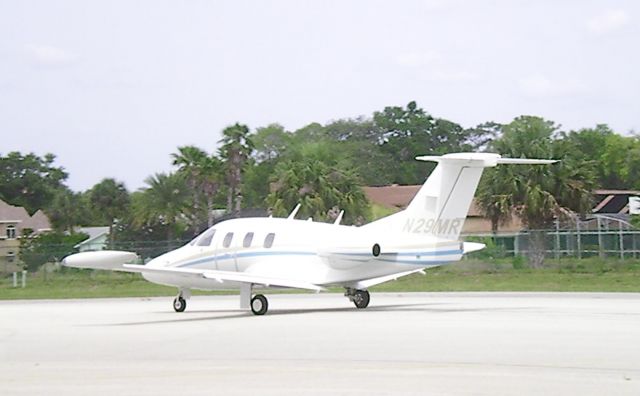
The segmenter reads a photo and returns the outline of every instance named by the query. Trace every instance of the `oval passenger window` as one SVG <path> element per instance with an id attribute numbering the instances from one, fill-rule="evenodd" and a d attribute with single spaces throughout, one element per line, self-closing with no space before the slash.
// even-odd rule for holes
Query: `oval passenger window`
<path id="1" fill-rule="evenodd" d="M 275 236 L 275 233 L 269 233 L 265 238 L 264 243 L 264 247 L 267 248 L 271 248 L 273 244 Z"/>

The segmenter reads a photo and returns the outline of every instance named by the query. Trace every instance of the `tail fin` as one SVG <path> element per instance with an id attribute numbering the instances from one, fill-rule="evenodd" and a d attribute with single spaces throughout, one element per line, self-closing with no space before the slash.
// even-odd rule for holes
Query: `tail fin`
<path id="1" fill-rule="evenodd" d="M 456 153 L 440 156 L 420 156 L 417 160 L 438 162 L 437 166 L 405 210 L 370 224 L 387 227 L 396 232 L 429 235 L 451 240 L 457 240 L 461 231 L 474 195 L 484 168 L 493 167 L 499 164 L 549 164 L 557 161 L 551 160 L 521 159 L 501 158 L 500 154 L 484 153 Z"/>

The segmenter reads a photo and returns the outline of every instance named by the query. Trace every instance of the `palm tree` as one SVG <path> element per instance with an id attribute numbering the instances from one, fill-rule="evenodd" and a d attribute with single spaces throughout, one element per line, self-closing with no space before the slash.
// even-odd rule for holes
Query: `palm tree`
<path id="1" fill-rule="evenodd" d="M 503 225 L 511 220 L 514 205 L 513 200 L 513 194 L 509 191 L 514 191 L 517 187 L 515 179 L 509 173 L 508 167 L 499 167 L 492 169 L 486 170 L 478 189 L 475 200 L 479 207 L 483 210 L 484 214 L 491 222 L 491 228 L 493 235 L 497 234 L 500 225 Z"/>
<path id="2" fill-rule="evenodd" d="M 74 227 L 82 223 L 85 218 L 84 208 L 81 202 L 81 197 L 79 193 L 75 193 L 65 187 L 56 191 L 51 202 L 46 210 L 46 214 L 51 221 L 56 231 L 65 231 L 72 232 Z"/>
<path id="3" fill-rule="evenodd" d="M 245 125 L 237 123 L 226 128 L 222 131 L 223 137 L 219 142 L 223 144 L 220 150 L 220 155 L 224 162 L 225 173 L 228 184 L 227 209 L 229 212 L 241 210 L 242 198 L 241 190 L 242 180 L 245 165 L 253 149 L 253 144 L 249 136 L 249 128 Z"/>
<path id="4" fill-rule="evenodd" d="M 530 232 L 529 264 L 535 268 L 542 266 L 545 252 L 545 234 L 543 230 L 551 228 L 555 221 L 564 217 L 571 212 L 586 213 L 591 207 L 591 194 L 594 178 L 588 167 L 582 167 L 579 162 L 570 160 L 549 166 L 533 166 L 501 167 L 487 170 L 477 194 L 478 202 L 497 231 L 497 224 L 509 218 L 513 210 Z M 491 150 L 512 158 L 550 158 L 563 159 L 554 140 L 554 135 L 558 128 L 554 123 L 538 117 L 520 116 L 504 127 L 502 136 L 490 144 Z"/>
<path id="5" fill-rule="evenodd" d="M 151 225 L 161 225 L 167 227 L 167 241 L 170 243 L 175 237 L 176 232 L 185 222 L 184 211 L 189 205 L 185 179 L 181 174 L 171 174 L 157 173 L 147 178 L 145 182 L 149 187 L 141 190 L 138 199 L 134 200 L 134 222 L 136 226 Z"/>
<path id="6" fill-rule="evenodd" d="M 214 199 L 220 188 L 221 184 L 221 178 L 222 162 L 213 155 L 209 155 L 203 150 L 194 146 L 184 146 L 178 148 L 178 153 L 172 154 L 173 160 L 173 165 L 178 166 L 178 172 L 184 175 L 189 186 L 193 190 L 194 207 L 196 214 L 200 208 L 200 200 L 204 198 L 206 209 L 208 226 L 213 225 L 214 218 L 213 214 L 214 204 Z"/>
<path id="7" fill-rule="evenodd" d="M 292 153 L 292 157 L 279 163 L 276 168 L 271 180 L 271 192 L 267 197 L 266 201 L 275 215 L 286 215 L 296 204 L 301 203 L 300 214 L 322 220 L 330 220 L 338 213 L 337 209 L 345 210 L 345 222 L 357 223 L 365 217 L 368 207 L 368 203 L 360 185 L 358 177 L 351 171 L 339 165 L 325 143 L 308 143 L 296 148 L 296 152 Z"/>
<path id="8" fill-rule="evenodd" d="M 130 200 L 129 194 L 123 183 L 117 181 L 111 178 L 106 178 L 92 188 L 89 192 L 89 201 L 92 207 L 93 211 L 99 218 L 103 222 L 109 226 L 109 236 L 110 243 L 111 245 L 115 238 L 114 232 L 114 221 L 125 216 L 129 208 Z"/>

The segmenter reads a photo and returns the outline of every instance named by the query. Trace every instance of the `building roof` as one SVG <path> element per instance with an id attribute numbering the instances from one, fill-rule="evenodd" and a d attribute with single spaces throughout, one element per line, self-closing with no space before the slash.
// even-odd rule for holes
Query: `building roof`
<path id="1" fill-rule="evenodd" d="M 40 209 L 31 217 L 23 207 L 15 206 L 9 204 L 1 200 L 0 201 L 0 222 L 7 223 L 16 223 L 16 228 L 21 231 L 26 228 L 30 228 L 36 232 L 46 231 L 51 229 L 51 225 L 47 216 Z"/>
<path id="2" fill-rule="evenodd" d="M 1 200 L 0 201 L 0 221 L 6 222 L 13 221 L 17 222 L 21 222 L 30 217 L 27 212 L 23 207 L 14 206 L 7 203 Z"/>
<path id="3" fill-rule="evenodd" d="M 363 187 L 364 192 L 370 202 L 391 209 L 404 209 L 414 197 L 422 186 L 423 185 L 389 185 L 391 186 L 368 187 Z M 482 214 L 474 199 L 469 209 L 468 216 L 482 216 Z"/>
<path id="4" fill-rule="evenodd" d="M 391 186 L 368 187 L 363 187 L 364 192 L 370 202 L 392 209 L 404 209 L 417 193 L 421 186 L 422 185 L 389 185 Z"/>
<path id="5" fill-rule="evenodd" d="M 607 195 L 611 194 L 616 195 L 640 195 L 640 191 L 636 190 L 626 190 L 606 189 L 596 189 L 598 190 L 594 190 L 594 194 L 599 195 Z"/>
<path id="6" fill-rule="evenodd" d="M 629 209 L 628 202 L 630 196 L 640 196 L 640 191 L 634 190 L 608 190 L 602 189 L 594 191 L 594 200 L 595 204 L 593 210 L 593 214 L 629 214 Z"/>

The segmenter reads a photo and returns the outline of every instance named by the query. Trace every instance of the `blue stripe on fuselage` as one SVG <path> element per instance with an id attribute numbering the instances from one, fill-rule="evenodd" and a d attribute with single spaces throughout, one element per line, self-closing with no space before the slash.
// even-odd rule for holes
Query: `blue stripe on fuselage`
<path id="1" fill-rule="evenodd" d="M 425 252 L 416 252 L 400 253 L 392 252 L 386 253 L 382 252 L 379 256 L 437 256 L 448 255 L 461 254 L 463 250 L 457 249 L 455 250 L 429 251 Z M 331 254 L 339 255 L 354 256 L 362 256 L 373 257 L 371 253 L 362 253 L 336 252 Z"/>
<path id="2" fill-rule="evenodd" d="M 431 257 L 462 254 L 462 250 L 448 250 L 446 251 L 435 251 L 411 253 L 382 253 L 380 257 L 376 258 L 369 253 L 332 253 L 338 255 L 369 257 L 372 259 L 386 262 L 408 264 L 445 263 L 449 261 L 436 262 L 429 260 L 420 260 L 420 256 L 431 256 Z M 317 256 L 316 252 L 292 251 L 262 251 L 260 252 L 247 252 L 225 253 L 218 255 L 213 255 L 190 261 L 177 265 L 177 267 L 186 267 L 211 262 L 242 258 L 268 256 Z M 400 260 L 388 258 L 389 256 L 396 257 L 416 256 L 416 260 Z"/>

